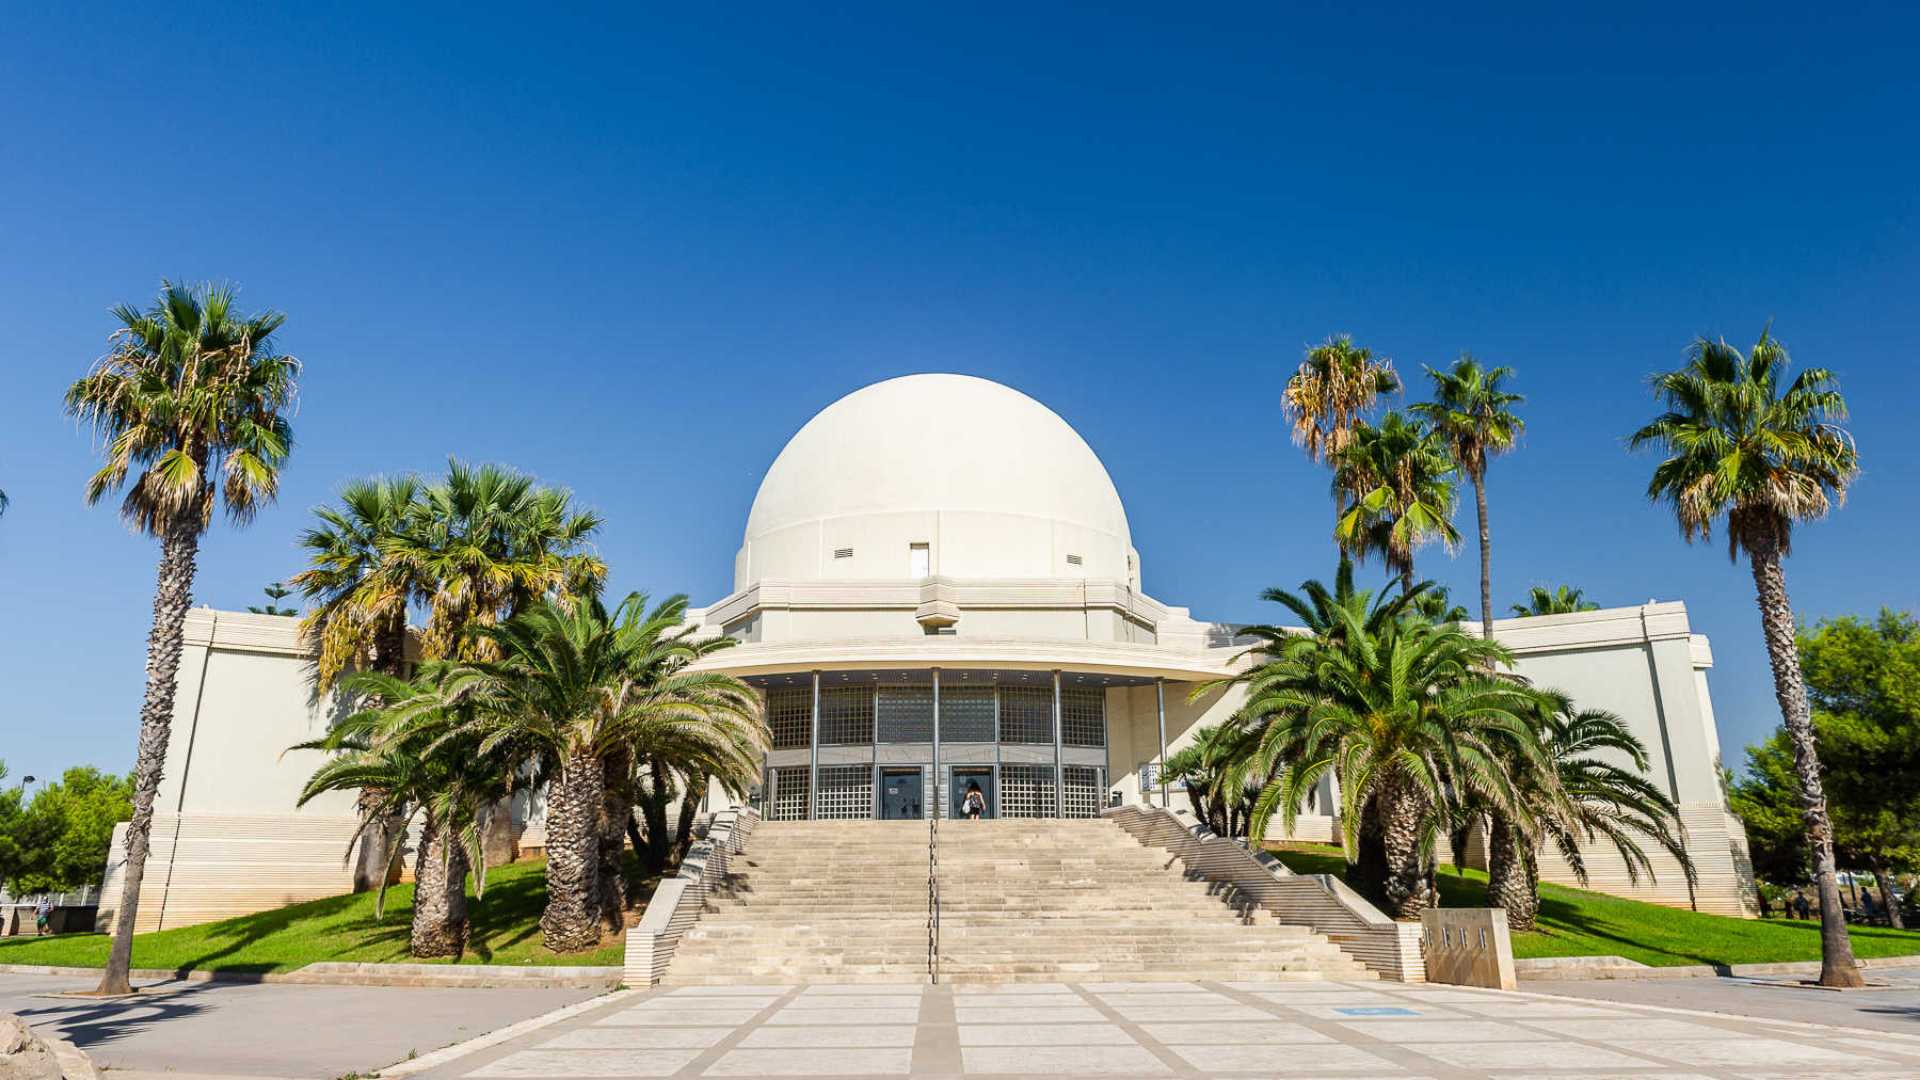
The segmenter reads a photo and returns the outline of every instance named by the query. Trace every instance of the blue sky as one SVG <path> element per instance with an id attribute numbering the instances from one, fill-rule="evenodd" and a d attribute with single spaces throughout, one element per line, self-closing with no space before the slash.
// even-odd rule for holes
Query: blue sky
<path id="1" fill-rule="evenodd" d="M 239 282 L 246 303 L 289 313 L 282 345 L 305 361 L 295 452 L 279 504 L 243 533 L 218 525 L 204 546 L 196 601 L 237 608 L 299 567 L 294 534 L 345 479 L 378 471 L 437 470 L 449 454 L 510 463 L 573 489 L 609 519 L 600 544 L 617 588 L 722 596 L 756 480 L 793 430 L 841 393 L 892 374 L 947 369 L 1002 380 L 1044 401 L 1075 425 L 1105 460 L 1127 504 L 1150 593 L 1210 619 L 1262 619 L 1259 589 L 1330 572 L 1325 479 L 1287 443 L 1276 400 L 1305 345 L 1345 330 L 1415 374 L 1464 350 L 1518 368 L 1530 434 L 1491 476 L 1498 604 L 1536 583 L 1574 582 L 1605 603 L 1683 598 L 1718 656 L 1712 682 L 1729 759 L 1777 723 L 1748 577 L 1716 545 L 1689 547 L 1642 495 L 1651 460 L 1626 454 L 1623 436 L 1653 411 L 1643 381 L 1701 332 L 1748 343 L 1769 319 L 1797 357 L 1840 372 L 1866 468 L 1845 511 L 1800 533 L 1788 580 L 1804 618 L 1917 604 L 1900 540 L 1916 527 L 1920 106 L 1911 11 L 1609 6 L 1604 14 L 1420 9 L 1360 16 L 1325 8 L 981 7 L 949 15 L 871 8 L 577 11 L 545 10 L 93 9 L 58 19 L 15 12 L 0 46 L 0 322 L 0 484 L 14 500 L 0 527 L 0 752 L 17 778 L 78 763 L 131 764 L 156 549 L 80 499 L 91 446 L 59 412 L 60 391 L 102 351 L 111 303 L 149 301 L 161 277 Z M 1477 566 L 1433 549 L 1420 568 L 1470 596 Z"/>

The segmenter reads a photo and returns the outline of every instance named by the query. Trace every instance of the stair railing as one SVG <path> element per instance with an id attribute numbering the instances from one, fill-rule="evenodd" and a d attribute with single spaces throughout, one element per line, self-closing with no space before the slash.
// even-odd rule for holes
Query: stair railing
<path id="1" fill-rule="evenodd" d="M 939 984 L 939 948 L 940 914 L 938 861 L 938 806 L 929 817 L 928 872 L 928 915 L 927 920 L 928 942 L 927 967 L 930 983 Z"/>

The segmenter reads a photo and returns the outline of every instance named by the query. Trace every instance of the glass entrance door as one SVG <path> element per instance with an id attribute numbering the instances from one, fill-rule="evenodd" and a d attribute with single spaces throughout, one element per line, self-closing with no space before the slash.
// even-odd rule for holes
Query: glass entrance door
<path id="1" fill-rule="evenodd" d="M 921 771 L 917 768 L 907 769 L 885 769 L 881 770 L 880 801 L 880 817 L 884 820 L 911 820 L 923 817 L 923 779 Z"/>
<path id="2" fill-rule="evenodd" d="M 953 802 L 948 812 L 951 819 L 964 819 L 968 817 L 966 805 L 969 791 L 977 788 L 981 794 L 982 818 L 995 818 L 997 804 L 995 795 L 994 772 L 992 766 L 957 766 L 952 768 L 949 790 Z"/>

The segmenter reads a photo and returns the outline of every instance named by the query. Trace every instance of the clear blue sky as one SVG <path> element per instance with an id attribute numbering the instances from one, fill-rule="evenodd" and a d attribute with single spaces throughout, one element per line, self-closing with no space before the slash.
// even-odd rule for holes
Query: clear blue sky
<path id="1" fill-rule="evenodd" d="M 1749 343 L 1769 318 L 1799 359 L 1839 370 L 1867 469 L 1843 513 L 1801 531 L 1788 579 L 1803 617 L 1917 605 L 1913 567 L 1920 353 L 1920 100 L 1913 14 L 1663 5 L 1580 18 L 1529 6 L 1477 16 L 1423 7 L 1369 18 L 1279 4 L 1109 11 L 1026 5 L 912 16 L 893 4 L 824 14 L 791 6 L 691 17 L 685 5 L 577 15 L 564 5 L 485 12 L 92 9 L 59 22 L 16 10 L 0 43 L 0 484 L 14 501 L 0 525 L 0 751 L 17 777 L 83 762 L 124 769 L 132 759 L 156 547 L 80 501 L 91 446 L 59 412 L 60 391 L 102 351 L 111 303 L 149 301 L 161 276 L 239 282 L 245 303 L 287 311 L 283 345 L 307 364 L 281 504 L 243 533 L 220 524 L 204 546 L 196 601 L 238 608 L 299 567 L 294 534 L 345 479 L 377 471 L 438 469 L 448 454 L 510 463 L 569 486 L 608 517 L 601 545 L 617 588 L 722 596 L 756 481 L 793 429 L 841 393 L 893 374 L 942 369 L 1001 379 L 1057 409 L 1096 447 L 1126 500 L 1150 593 L 1208 618 L 1262 619 L 1259 589 L 1330 572 L 1325 481 L 1286 441 L 1277 395 L 1305 345 L 1345 330 L 1415 374 L 1464 350 L 1519 369 L 1530 435 L 1491 477 L 1498 603 L 1537 583 L 1575 582 L 1604 603 L 1683 598 L 1716 649 L 1713 685 L 1729 759 L 1777 723 L 1748 578 L 1717 545 L 1689 548 L 1642 492 L 1652 461 L 1627 455 L 1622 438 L 1653 409 L 1642 380 L 1702 332 Z M 1476 562 L 1431 551 L 1421 568 L 1471 596 Z"/>

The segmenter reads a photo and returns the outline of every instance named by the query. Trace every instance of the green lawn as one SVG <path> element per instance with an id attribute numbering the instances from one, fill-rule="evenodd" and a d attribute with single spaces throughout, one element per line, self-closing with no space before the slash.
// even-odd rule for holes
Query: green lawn
<path id="1" fill-rule="evenodd" d="M 1540 931 L 1513 935 L 1515 958 L 1599 955 L 1618 955 L 1653 966 L 1756 963 L 1813 960 L 1821 957 L 1818 921 L 1726 918 L 1628 900 L 1595 892 L 1546 884 L 1541 887 Z M 1856 955 L 1864 958 L 1920 954 L 1920 932 L 1856 926 L 1850 930 Z M 1443 906 L 1485 906 L 1485 876 L 1483 872 L 1443 867 L 1438 877 Z M 1283 849 L 1274 852 L 1291 870 L 1307 873 L 1330 873 L 1343 876 L 1347 865 L 1338 847 L 1316 847 Z"/>
<path id="2" fill-rule="evenodd" d="M 289 971 L 317 961 L 411 962 L 406 949 L 414 886 L 407 884 L 388 889 L 385 919 L 374 920 L 372 894 L 337 896 L 223 921 L 138 935 L 133 942 L 134 968 L 260 973 Z M 544 860 L 528 860 L 490 870 L 485 900 L 470 900 L 471 936 L 464 964 L 619 966 L 624 950 L 617 942 L 586 953 L 554 954 L 541 945 L 538 920 L 545 901 Z M 47 938 L 0 939 L 0 964 L 38 964 L 97 967 L 105 964 L 110 938 L 104 934 L 81 934 Z M 644 882 L 639 895 L 651 896 L 653 882 Z"/>

